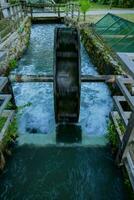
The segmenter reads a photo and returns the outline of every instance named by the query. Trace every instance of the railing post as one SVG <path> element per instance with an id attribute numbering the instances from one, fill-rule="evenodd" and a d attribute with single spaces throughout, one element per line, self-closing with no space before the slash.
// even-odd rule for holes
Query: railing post
<path id="1" fill-rule="evenodd" d="M 10 94 L 12 96 L 11 100 L 10 100 L 13 106 L 13 109 L 16 109 L 17 108 L 14 95 L 11 83 L 9 78 L 8 77 L 8 81 L 3 90 L 5 92 L 3 93 Z"/>
<path id="2" fill-rule="evenodd" d="M 74 3 L 72 3 L 72 18 L 74 18 Z"/>
<path id="3" fill-rule="evenodd" d="M 31 5 L 30 7 L 31 19 L 33 18 L 33 10 Z"/>
<path id="4" fill-rule="evenodd" d="M 120 164 L 122 160 L 123 156 L 124 158 L 125 156 L 129 142 L 130 138 L 134 136 L 134 111 L 133 111 L 129 120 L 127 128 L 122 140 L 121 145 L 120 144 L 119 148 L 116 158 L 116 164 Z"/>
<path id="5" fill-rule="evenodd" d="M 58 4 L 58 16 L 60 19 L 60 6 Z"/>
<path id="6" fill-rule="evenodd" d="M 80 17 L 80 9 L 78 5 L 78 16 L 77 20 L 79 23 Z"/>
<path id="7" fill-rule="evenodd" d="M 67 2 L 65 9 L 66 13 L 66 18 L 68 15 L 68 4 Z"/>

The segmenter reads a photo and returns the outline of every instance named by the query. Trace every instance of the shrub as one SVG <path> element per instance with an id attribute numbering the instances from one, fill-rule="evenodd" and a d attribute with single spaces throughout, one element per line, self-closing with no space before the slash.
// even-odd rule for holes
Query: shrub
<path id="1" fill-rule="evenodd" d="M 14 69 L 17 65 L 17 63 L 16 59 L 11 59 L 13 60 L 10 60 L 9 64 L 10 70 Z"/>
<path id="2" fill-rule="evenodd" d="M 117 150 L 118 144 L 118 139 L 116 131 L 114 124 L 110 121 L 108 125 L 107 133 L 106 137 L 111 145 L 112 147 L 112 149 L 115 153 L 116 148 Z"/>

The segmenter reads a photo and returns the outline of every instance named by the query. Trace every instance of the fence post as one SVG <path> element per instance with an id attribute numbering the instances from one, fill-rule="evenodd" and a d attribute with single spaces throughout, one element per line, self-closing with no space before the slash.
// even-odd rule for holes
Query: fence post
<path id="1" fill-rule="evenodd" d="M 30 7 L 31 19 L 33 18 L 33 10 L 31 5 Z"/>
<path id="2" fill-rule="evenodd" d="M 9 94 L 11 94 L 12 97 L 11 100 L 10 100 L 13 105 L 13 109 L 16 109 L 17 108 L 14 95 L 11 83 L 9 78 L 8 76 L 8 81 L 4 88 L 4 93 Z"/>
<path id="3" fill-rule="evenodd" d="M 74 18 L 74 3 L 72 3 L 72 18 Z"/>
<path id="4" fill-rule="evenodd" d="M 129 143 L 130 138 L 133 136 L 134 136 L 134 111 L 133 111 L 130 117 L 126 131 L 124 135 L 120 146 L 119 145 L 119 149 L 116 157 L 116 164 L 120 164 L 121 160 L 122 162 L 122 157 L 124 157 Z"/>
<path id="5" fill-rule="evenodd" d="M 60 6 L 58 4 L 58 16 L 60 19 Z"/>
<path id="6" fill-rule="evenodd" d="M 80 17 L 80 9 L 78 5 L 78 16 L 77 20 L 79 23 Z"/>
<path id="7" fill-rule="evenodd" d="M 66 5 L 66 10 L 65 8 L 66 12 L 66 18 L 68 15 L 68 2 Z"/>

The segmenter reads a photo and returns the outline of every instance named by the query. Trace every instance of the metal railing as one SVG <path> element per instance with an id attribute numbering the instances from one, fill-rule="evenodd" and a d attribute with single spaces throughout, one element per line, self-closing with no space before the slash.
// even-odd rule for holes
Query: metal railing
<path id="1" fill-rule="evenodd" d="M 71 2 L 70 2 L 66 4 L 66 17 L 76 18 L 77 21 L 81 20 L 80 19 L 80 13 L 81 15 L 80 11 L 80 7 L 79 3 Z"/>
<path id="2" fill-rule="evenodd" d="M 47 15 L 49 16 L 62 17 L 69 16 L 73 18 L 76 17 L 79 19 L 80 17 L 80 7 L 78 3 L 72 3 L 74 2 L 70 3 L 72 2 L 65 4 L 45 4 L 40 3 L 32 4 L 30 3 L 26 4 L 27 11 L 30 15 L 32 17 L 36 17 L 41 16 L 42 13 L 42 17 L 47 17 Z"/>

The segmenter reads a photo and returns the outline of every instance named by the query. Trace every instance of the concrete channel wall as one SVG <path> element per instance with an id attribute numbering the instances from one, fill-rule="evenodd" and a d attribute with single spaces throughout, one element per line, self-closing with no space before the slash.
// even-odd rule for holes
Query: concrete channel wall
<path id="1" fill-rule="evenodd" d="M 6 74 L 4 73 L 10 71 L 9 67 L 10 67 L 15 60 L 19 59 L 27 47 L 29 42 L 30 33 L 31 25 L 31 21 L 29 17 L 25 17 L 25 18 L 20 24 L 19 28 L 9 36 L 6 40 L 1 43 L 0 44 L 0 74 Z"/>

